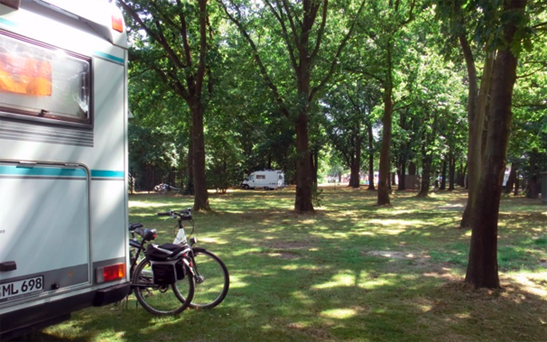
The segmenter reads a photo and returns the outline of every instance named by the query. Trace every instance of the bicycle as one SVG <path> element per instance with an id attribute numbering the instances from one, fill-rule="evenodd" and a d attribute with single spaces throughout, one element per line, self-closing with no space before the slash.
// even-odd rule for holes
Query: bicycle
<path id="1" fill-rule="evenodd" d="M 189 246 L 191 249 L 190 256 L 194 279 L 196 286 L 194 296 L 191 300 L 190 307 L 196 309 L 212 309 L 221 303 L 225 298 L 229 289 L 229 273 L 227 267 L 220 257 L 206 249 L 201 247 L 196 247 L 197 239 L 195 236 L 187 240 L 185 230 L 182 221 L 190 221 L 192 225 L 192 232 L 188 235 L 193 235 L 194 231 L 194 226 L 191 212 L 191 208 L 186 210 L 172 211 L 157 213 L 158 216 L 168 216 L 178 220 L 178 230 L 175 238 L 173 244 L 181 246 Z"/>
<path id="2" fill-rule="evenodd" d="M 135 295 L 139 303 L 149 312 L 156 315 L 174 315 L 180 313 L 189 307 L 195 291 L 195 286 L 193 270 L 190 264 L 191 260 L 189 256 L 192 250 L 189 246 L 166 244 L 159 245 L 149 244 L 145 247 L 147 243 L 153 241 L 157 236 L 157 230 L 143 228 L 142 224 L 137 223 L 129 226 L 132 237 L 129 242 L 130 246 L 130 266 L 131 290 Z M 142 237 L 140 243 L 135 237 L 135 233 Z M 143 250 L 145 257 L 141 257 Z"/>

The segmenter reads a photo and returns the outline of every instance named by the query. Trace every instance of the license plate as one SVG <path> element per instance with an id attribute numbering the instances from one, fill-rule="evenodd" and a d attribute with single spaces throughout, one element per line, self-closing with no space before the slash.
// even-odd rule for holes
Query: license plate
<path id="1" fill-rule="evenodd" d="M 35 277 L 8 283 L 0 284 L 0 302 L 3 302 L 13 298 L 37 292 L 40 292 L 44 290 L 44 279 L 42 275 Z"/>

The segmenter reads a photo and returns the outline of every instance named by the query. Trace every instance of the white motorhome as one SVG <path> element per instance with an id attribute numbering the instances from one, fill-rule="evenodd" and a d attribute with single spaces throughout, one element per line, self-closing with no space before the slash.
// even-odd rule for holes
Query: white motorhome
<path id="1" fill-rule="evenodd" d="M 261 188 L 265 190 L 274 190 L 285 186 L 285 180 L 284 173 L 279 170 L 265 170 L 261 171 L 257 171 L 253 172 L 242 182 L 241 186 L 245 189 L 250 189 Z"/>
<path id="2" fill-rule="evenodd" d="M 120 300 L 129 293 L 128 260 L 127 161 L 127 38 L 121 12 L 108 0 L 0 0 L 0 342 L 33 328 L 44 327 L 70 318 L 70 312 L 90 306 L 99 306 Z"/>

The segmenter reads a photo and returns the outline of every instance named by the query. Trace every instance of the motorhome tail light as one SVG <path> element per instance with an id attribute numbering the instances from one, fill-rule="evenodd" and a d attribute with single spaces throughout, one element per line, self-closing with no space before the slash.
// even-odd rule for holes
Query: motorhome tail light
<path id="1" fill-rule="evenodd" d="M 11 7 L 15 9 L 18 9 L 20 5 L 21 1 L 22 0 L 0 0 L 0 4 L 3 4 L 7 6 Z"/>
<path id="2" fill-rule="evenodd" d="M 97 283 L 102 283 L 122 279 L 125 277 L 126 266 L 125 263 L 120 263 L 118 264 L 110 265 L 102 267 L 97 268 L 96 277 Z"/>
<path id="3" fill-rule="evenodd" d="M 113 14 L 112 17 L 112 29 L 119 32 L 123 32 L 123 20 L 120 14 Z"/>

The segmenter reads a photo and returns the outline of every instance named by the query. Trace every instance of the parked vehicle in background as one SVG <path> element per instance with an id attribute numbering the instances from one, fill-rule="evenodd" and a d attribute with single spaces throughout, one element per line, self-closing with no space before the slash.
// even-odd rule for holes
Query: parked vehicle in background
<path id="1" fill-rule="evenodd" d="M 169 191 L 180 191 L 181 189 L 170 185 L 165 183 L 162 183 L 155 186 L 154 189 L 155 192 L 158 192 L 163 194 Z"/>
<path id="2" fill-rule="evenodd" d="M 243 189 L 252 189 L 261 188 L 265 190 L 273 190 L 285 187 L 285 176 L 283 171 L 277 170 L 265 170 L 261 171 L 257 171 L 253 172 L 243 181 L 241 185 Z"/>
<path id="3" fill-rule="evenodd" d="M 34 328 L 41 328 L 69 319 L 72 312 L 91 306 L 101 306 L 124 299 L 130 288 L 128 269 L 128 242 L 127 79 L 127 37 L 121 11 L 108 0 L 0 0 L 0 283 L 0 341 L 4 341 Z"/>

